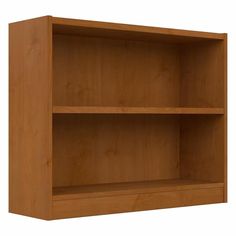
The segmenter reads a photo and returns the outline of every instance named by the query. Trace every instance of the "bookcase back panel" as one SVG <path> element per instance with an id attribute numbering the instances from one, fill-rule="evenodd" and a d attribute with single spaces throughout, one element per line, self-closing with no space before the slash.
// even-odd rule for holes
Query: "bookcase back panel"
<path id="1" fill-rule="evenodd" d="M 91 37 L 71 35 L 54 35 L 53 49 L 54 67 L 53 75 L 54 79 L 54 84 L 53 95 L 54 105 L 89 106 L 179 106 L 180 67 L 179 46 L 174 44 L 120 39 L 113 39 L 98 37 Z"/>
<path id="2" fill-rule="evenodd" d="M 53 122 L 53 186 L 68 186 L 107 183 L 138 181 L 165 179 L 172 179 L 179 178 L 179 121 L 178 117 L 164 116 L 128 115 L 56 115 Z"/>

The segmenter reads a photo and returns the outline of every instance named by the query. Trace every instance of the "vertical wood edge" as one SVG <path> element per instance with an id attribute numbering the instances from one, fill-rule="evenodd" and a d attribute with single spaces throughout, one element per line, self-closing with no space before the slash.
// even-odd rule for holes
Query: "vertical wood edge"
<path id="1" fill-rule="evenodd" d="M 48 25 L 48 35 L 49 43 L 48 41 L 49 52 L 48 56 L 49 66 L 48 76 L 49 80 L 48 79 L 50 92 L 49 95 L 49 123 L 50 137 L 49 141 L 51 142 L 49 144 L 51 156 L 50 165 L 51 172 L 50 183 L 51 188 L 50 195 L 51 195 L 50 202 L 49 216 L 47 219 L 47 220 L 51 220 L 52 218 L 52 210 L 53 194 L 52 189 L 53 191 L 53 185 L 52 178 L 53 180 L 52 171 L 52 163 L 53 151 L 52 146 L 53 148 L 52 132 L 52 128 L 53 102 L 52 94 L 53 88 L 53 57 L 52 53 L 53 47 L 53 39 L 52 20 L 52 16 L 45 16 L 47 17 Z"/>
<path id="2" fill-rule="evenodd" d="M 227 35 L 225 32 L 224 37 L 224 107 L 225 111 L 224 118 L 224 157 L 225 161 L 224 173 L 224 202 L 227 202 L 228 200 L 228 175 L 227 171 L 228 169 L 227 164 L 228 166 L 227 153 L 227 128 L 228 130 L 227 117 L 228 108 L 227 97 L 227 59 Z"/>

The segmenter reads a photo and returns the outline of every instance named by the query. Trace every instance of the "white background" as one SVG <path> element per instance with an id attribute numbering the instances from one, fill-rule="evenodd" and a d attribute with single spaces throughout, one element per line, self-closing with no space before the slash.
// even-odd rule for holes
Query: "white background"
<path id="1" fill-rule="evenodd" d="M 89 0 L 68 0 L 64 1 L 42 0 L 0 0 L 0 7 L 0 235 L 22 235 L 26 236 L 49 235 L 128 235 L 215 235 L 236 235 L 236 104 L 236 5 L 235 0 L 212 1 L 208 0 L 172 0 L 154 1 L 144 0 L 140 1 L 120 0 L 116 1 L 112 0 L 108 1 L 102 0 L 93 1 Z M 44 221 L 8 213 L 8 23 L 44 15 L 50 15 L 64 17 L 123 23 L 175 28 L 228 33 L 228 161 L 229 195 L 227 204 L 219 204 L 149 211 L 134 213 L 128 213 L 50 221 Z"/>

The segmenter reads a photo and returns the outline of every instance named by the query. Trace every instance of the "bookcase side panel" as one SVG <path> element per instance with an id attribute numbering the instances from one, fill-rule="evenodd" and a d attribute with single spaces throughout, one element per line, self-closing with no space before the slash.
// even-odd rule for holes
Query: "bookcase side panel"
<path id="1" fill-rule="evenodd" d="M 224 116 L 215 116 L 211 117 L 203 116 L 201 117 L 195 117 L 183 118 L 181 121 L 181 126 L 180 135 L 181 139 L 180 144 L 180 159 L 181 165 L 180 170 L 180 174 L 182 178 L 199 180 L 213 182 L 224 182 Z"/>
<path id="2" fill-rule="evenodd" d="M 51 219 L 52 179 L 52 115 L 51 82 L 52 72 L 51 68 L 52 60 L 51 52 L 52 48 L 52 34 L 51 17 L 42 17 L 36 19 L 10 24 L 9 31 L 9 42 L 10 60 L 9 58 L 10 76 L 9 90 L 10 107 L 9 114 L 10 118 L 9 122 L 10 126 L 9 155 L 9 208 L 10 212 L 46 219 Z"/>
<path id="3" fill-rule="evenodd" d="M 224 34 L 223 54 L 223 61 L 224 83 L 224 108 L 225 112 L 224 117 L 224 185 L 224 202 L 227 202 L 227 191 L 228 187 L 227 178 L 227 141 L 227 34 Z"/>
<path id="4" fill-rule="evenodd" d="M 182 50 L 181 59 L 181 74 L 180 97 L 180 105 L 186 107 L 224 107 L 224 61 L 223 63 L 224 40 L 218 41 L 211 41 L 203 43 L 196 43 L 183 46 Z"/>

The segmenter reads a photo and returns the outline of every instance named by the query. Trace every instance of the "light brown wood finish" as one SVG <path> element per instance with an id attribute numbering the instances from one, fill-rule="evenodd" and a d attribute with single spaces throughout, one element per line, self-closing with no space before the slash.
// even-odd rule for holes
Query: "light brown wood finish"
<path id="1" fill-rule="evenodd" d="M 161 108 L 155 107 L 108 107 L 98 106 L 94 107 L 90 106 L 83 107 L 85 106 L 54 106 L 53 109 L 53 113 L 58 114 L 68 114 L 72 113 L 77 114 L 175 114 L 179 115 L 184 114 L 213 114 L 211 115 L 220 114 L 224 114 L 224 109 L 222 108 L 196 108 L 174 107 L 165 107 Z"/>
<path id="2" fill-rule="evenodd" d="M 228 110 L 227 105 L 227 34 L 224 34 L 224 40 L 223 51 L 223 55 L 222 59 L 223 61 L 222 63 L 224 64 L 223 69 L 224 88 L 224 119 L 223 124 L 224 134 L 223 132 L 224 140 L 224 184 L 225 182 L 224 189 L 224 202 L 227 202 L 228 196 L 228 192 L 227 194 L 228 188 L 228 183 L 227 166 L 228 162 L 227 161 L 227 108 Z"/>
<path id="3" fill-rule="evenodd" d="M 214 40 L 220 40 L 224 39 L 224 34 L 184 30 L 170 29 L 166 28 L 152 27 L 143 26 L 112 23 L 93 21 L 81 20 L 67 19 L 63 18 L 53 17 L 53 27 L 55 34 L 66 34 L 73 35 L 71 34 L 83 35 L 87 35 L 94 36 L 119 38 L 128 39 L 155 41 L 162 41 L 186 43 L 187 42 Z"/>
<path id="4" fill-rule="evenodd" d="M 160 116 L 129 115 L 125 116 L 119 115 L 55 115 L 53 121 L 54 126 L 53 133 L 53 186 L 72 186 L 92 184 L 139 181 L 161 179 L 173 179 L 179 177 L 179 120 L 169 116 Z"/>
<path id="5" fill-rule="evenodd" d="M 216 116 L 208 118 L 202 116 L 200 117 L 196 117 L 186 118 L 186 117 L 181 120 L 180 138 L 180 148 L 181 178 L 208 181 L 224 182 L 224 161 L 224 116 Z"/>
<path id="6" fill-rule="evenodd" d="M 166 192 L 187 190 L 198 189 L 217 188 L 221 188 L 225 185 L 223 183 L 209 182 L 189 180 L 179 179 L 172 179 L 168 180 L 164 180 L 135 182 L 128 182 L 116 183 L 104 184 L 90 185 L 67 187 L 57 187 L 53 189 L 53 200 L 59 200 L 74 199 L 92 197 L 100 197 L 116 195 L 132 194 L 145 193 Z"/>
<path id="7" fill-rule="evenodd" d="M 54 35 L 54 89 L 53 93 L 54 105 L 73 106 L 158 106 L 178 106 L 179 102 L 179 81 L 180 77 L 179 54 L 179 48 L 171 44 L 164 44 L 129 40 L 111 39 L 94 37 L 59 35 Z"/>
<path id="8" fill-rule="evenodd" d="M 181 75 L 180 98 L 180 106 L 187 107 L 220 107 L 224 108 L 224 64 L 223 60 L 224 56 L 224 41 L 222 41 L 199 43 L 198 44 L 194 43 L 190 45 L 183 45 L 180 58 L 181 64 Z"/>
<path id="9" fill-rule="evenodd" d="M 10 25 L 10 98 L 10 153 L 9 198 L 10 212 L 46 219 L 51 218 L 52 201 L 52 108 L 52 101 L 51 97 L 52 91 L 52 82 L 51 78 L 52 68 L 52 56 L 51 52 L 52 28 L 49 16 Z"/>
<path id="10" fill-rule="evenodd" d="M 51 219 L 100 214 L 222 202 L 227 201 L 227 77 L 227 34 L 220 34 L 109 23 L 48 17 L 14 23 L 10 27 L 10 212 L 37 217 L 43 219 Z"/>
<path id="11" fill-rule="evenodd" d="M 224 110 L 224 116 L 215 117 L 214 119 L 196 118 L 192 120 L 186 119 L 182 120 L 180 138 L 181 176 L 185 178 L 190 178 L 217 181 L 223 181 L 225 185 L 224 201 L 227 201 L 227 150 L 227 100 L 227 38 L 225 34 L 224 40 L 220 41 L 188 45 L 183 47 L 181 57 L 181 71 L 181 95 L 180 100 L 181 106 L 192 107 L 202 107 L 203 104 L 208 107 L 222 107 Z"/>
<path id="12" fill-rule="evenodd" d="M 194 205 L 214 203 L 219 203 L 223 202 L 223 198 L 224 192 L 222 187 L 216 187 L 216 188 L 185 190 L 180 191 L 160 192 L 150 194 L 150 193 L 133 194 L 121 195 L 117 195 L 94 198 L 79 198 L 77 199 L 53 201 L 53 218 L 57 219 L 61 218 L 93 215 L 126 212 L 135 211 L 150 210 L 163 208 L 176 207 L 180 207 Z"/>
<path id="13" fill-rule="evenodd" d="M 224 107 L 224 66 L 222 62 L 224 45 L 224 41 L 211 41 L 181 45 L 166 43 L 137 41 L 72 35 L 54 35 L 54 90 L 53 95 L 54 101 L 54 105 L 61 106 L 91 106 L 148 107 L 197 107 L 201 108 L 220 107 Z"/>

